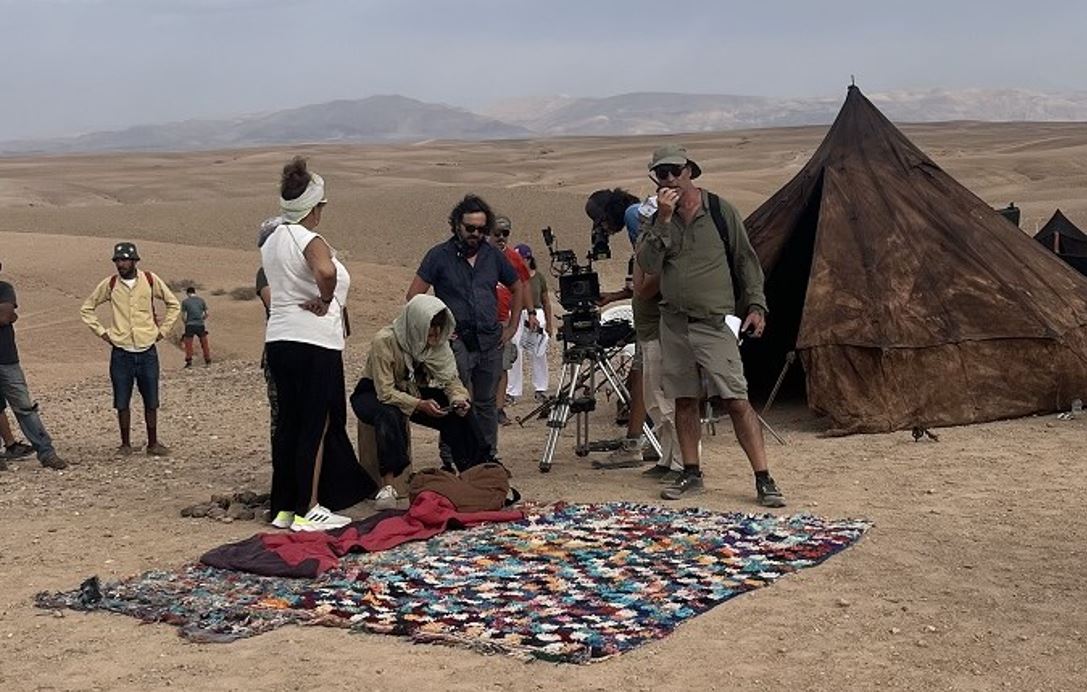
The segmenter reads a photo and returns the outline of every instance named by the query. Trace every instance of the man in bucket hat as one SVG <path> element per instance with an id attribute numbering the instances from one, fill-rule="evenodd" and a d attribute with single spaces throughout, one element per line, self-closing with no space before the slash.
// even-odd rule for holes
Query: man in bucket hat
<path id="1" fill-rule="evenodd" d="M 114 247 L 112 257 L 117 273 L 102 280 L 81 307 L 81 319 L 96 335 L 111 346 L 110 369 L 114 407 L 117 411 L 121 442 L 118 452 L 126 456 L 133 452 L 130 436 L 131 419 L 130 404 L 134 385 L 138 388 L 143 402 L 147 435 L 146 453 L 158 457 L 170 452 L 157 438 L 157 412 L 159 405 L 159 364 L 156 343 L 167 335 L 180 314 L 180 303 L 159 277 L 151 272 L 137 270 L 136 266 L 140 259 L 136 246 L 130 242 L 119 242 Z M 105 303 L 110 303 L 112 320 L 109 328 L 103 327 L 95 312 L 96 307 Z M 156 298 L 166 304 L 166 313 L 160 324 L 155 314 L 154 302 Z"/>
<path id="2" fill-rule="evenodd" d="M 726 316 L 742 317 L 741 332 L 758 338 L 764 330 L 767 310 L 761 266 L 751 246 L 738 211 L 730 203 L 694 185 L 702 170 L 681 145 L 671 144 L 656 148 L 649 164 L 651 175 L 658 185 L 656 211 L 649 210 L 642 224 L 637 249 L 638 264 L 648 275 L 659 275 L 661 300 L 660 342 L 663 358 L 661 385 L 666 396 L 675 400 L 675 426 L 684 469 L 680 477 L 660 494 L 665 499 L 673 500 L 703 491 L 699 454 L 701 427 L 699 408 L 704 375 L 710 395 L 724 399 L 738 439 L 754 471 L 757 500 L 762 506 L 781 507 L 786 503 L 767 467 L 765 445 L 757 415 L 747 399 L 747 387 L 739 351 L 739 336 L 727 323 Z"/>

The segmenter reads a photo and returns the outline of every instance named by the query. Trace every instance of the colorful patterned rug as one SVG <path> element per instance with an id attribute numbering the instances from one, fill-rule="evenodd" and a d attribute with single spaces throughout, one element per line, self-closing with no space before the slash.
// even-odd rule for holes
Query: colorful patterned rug
<path id="1" fill-rule="evenodd" d="M 256 635 L 291 623 L 324 625 L 410 637 L 414 641 L 462 645 L 484 652 L 577 663 L 601 660 L 667 635 L 681 623 L 737 595 L 768 584 L 787 573 L 815 565 L 856 542 L 871 525 L 861 520 L 832 521 L 804 515 L 788 516 L 725 514 L 694 508 L 664 508 L 627 503 L 549 506 L 519 522 L 486 525 L 377 553 L 348 555 L 337 568 L 312 580 L 263 577 L 192 564 L 173 571 L 152 570 L 136 577 L 105 585 L 89 578 L 78 591 L 38 594 L 38 607 L 109 611 L 179 626 L 181 636 L 201 642 L 222 642 Z"/>

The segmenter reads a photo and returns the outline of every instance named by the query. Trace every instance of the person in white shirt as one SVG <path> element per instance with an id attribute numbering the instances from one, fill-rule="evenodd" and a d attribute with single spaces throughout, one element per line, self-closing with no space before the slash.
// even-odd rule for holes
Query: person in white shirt
<path id="1" fill-rule="evenodd" d="M 326 200 L 323 178 L 308 171 L 306 161 L 298 156 L 283 168 L 280 203 L 282 220 L 261 247 L 262 266 L 272 294 L 266 330 L 266 359 L 278 392 L 279 412 L 273 444 L 273 470 L 271 505 L 274 526 L 299 531 L 319 531 L 346 526 L 352 519 L 333 513 L 373 495 L 377 488 L 361 467 L 346 432 L 345 384 L 342 353 L 345 345 L 346 327 L 344 310 L 351 278 L 327 241 L 313 230 L 319 225 Z"/>

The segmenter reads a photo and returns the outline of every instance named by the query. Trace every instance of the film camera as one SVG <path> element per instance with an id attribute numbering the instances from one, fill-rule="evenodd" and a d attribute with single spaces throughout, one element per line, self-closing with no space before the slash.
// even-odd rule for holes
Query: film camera
<path id="1" fill-rule="evenodd" d="M 592 268 L 594 253 L 590 251 L 585 264 L 580 264 L 574 251 L 570 249 L 556 249 L 554 233 L 549 226 L 541 231 L 551 259 L 551 273 L 559 279 L 559 301 L 566 312 L 563 316 L 560 336 L 566 346 L 596 346 L 600 331 L 600 317 L 597 303 L 601 298 L 599 276 Z"/>
<path id="2" fill-rule="evenodd" d="M 566 312 L 563 316 L 559 335 L 567 349 L 574 347 L 597 347 L 610 348 L 633 342 L 634 335 L 633 328 L 629 322 L 622 320 L 601 324 L 598 304 L 601 297 L 599 275 L 591 267 L 594 260 L 610 258 L 609 235 L 602 225 L 594 225 L 592 233 L 592 248 L 587 255 L 585 264 L 580 264 L 573 249 L 555 249 L 555 236 L 550 226 L 541 230 L 551 258 L 551 273 L 559 279 L 559 301 Z"/>
<path id="3" fill-rule="evenodd" d="M 572 415 L 576 420 L 577 439 L 575 451 L 580 457 L 594 451 L 607 451 L 614 448 L 608 443 L 594 443 L 589 441 L 589 414 L 595 409 L 598 386 L 597 374 L 602 374 L 604 381 L 598 385 L 608 384 L 626 406 L 631 396 L 608 358 L 634 340 L 633 324 L 625 319 L 602 323 L 598 304 L 601 298 L 599 275 L 592 269 L 593 260 L 611 258 L 607 232 L 602 225 L 594 225 L 591 248 L 584 264 L 580 263 L 574 251 L 569 249 L 556 249 L 554 233 L 549 226 L 541 232 L 551 258 L 551 272 L 559 281 L 558 299 L 565 312 L 559 334 L 563 342 L 563 370 L 555 395 L 539 407 L 547 413 L 549 431 L 539 465 L 540 471 L 545 473 L 550 470 L 559 435 Z M 643 430 L 659 454 L 659 443 L 646 423 Z"/>

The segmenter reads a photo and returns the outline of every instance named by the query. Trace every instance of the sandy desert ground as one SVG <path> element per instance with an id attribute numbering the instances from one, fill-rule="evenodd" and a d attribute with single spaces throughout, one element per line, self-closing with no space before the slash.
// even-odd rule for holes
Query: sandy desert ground
<path id="1" fill-rule="evenodd" d="M 514 220 L 516 239 L 540 247 L 538 228 L 555 227 L 561 244 L 584 249 L 589 231 L 581 210 L 587 192 L 617 184 L 647 193 L 644 164 L 656 140 L 587 138 L 468 144 L 437 142 L 389 147 L 323 146 L 296 149 L 0 160 L 0 254 L 5 279 L 17 285 L 22 310 L 17 332 L 24 368 L 60 452 L 74 463 L 60 474 L 25 459 L 0 475 L 4 528 L 0 533 L 0 687 L 6 690 L 58 689 L 691 690 L 934 690 L 1083 690 L 1087 680 L 1087 419 L 1065 422 L 1046 416 L 941 430 L 939 443 L 914 443 L 908 433 L 821 438 L 822 424 L 797 403 L 776 408 L 769 420 L 790 442 L 770 447 L 772 466 L 795 511 L 870 519 L 876 525 L 858 545 L 826 563 L 715 608 L 661 641 L 591 667 L 534 663 L 329 629 L 291 627 L 227 645 L 189 644 L 166 625 L 142 625 L 126 617 L 40 611 L 31 606 L 34 592 L 72 587 L 93 573 L 107 579 L 180 563 L 213 546 L 253 534 L 257 523 L 181 519 L 177 510 L 214 493 L 264 489 L 268 483 L 267 412 L 258 362 L 263 316 L 258 304 L 211 293 L 251 284 L 257 262 L 255 224 L 275 211 L 277 169 L 293 153 L 305 153 L 329 184 L 330 203 L 321 230 L 350 261 L 354 334 L 347 350 L 349 380 L 357 376 L 370 334 L 394 315 L 422 251 L 445 236 L 445 214 L 464 191 L 478 191 Z M 169 279 L 196 279 L 209 303 L 216 364 L 183 372 L 180 351 L 165 346 L 161 435 L 176 451 L 169 459 L 115 458 L 116 437 L 103 346 L 78 322 L 77 307 L 96 281 L 111 273 L 110 243 L 125 238 L 138 242 L 145 267 Z M 955 124 L 907 126 L 906 133 L 954 176 L 992 205 L 1015 201 L 1024 211 L 1023 228 L 1032 231 L 1058 207 L 1087 228 L 1087 124 Z M 822 127 L 681 136 L 705 170 L 704 183 L 750 212 L 803 165 L 825 132 Z M 502 452 L 525 496 L 538 501 L 655 500 L 657 488 L 631 471 L 596 471 L 572 454 L 567 433 L 550 476 L 535 472 L 544 428 L 503 428 Z M 708 492 L 692 501 L 711 509 L 755 511 L 749 471 L 727 425 L 705 445 Z M 619 285 L 625 261 L 601 264 L 605 285 Z M 594 423 L 600 437 L 620 434 L 601 414 Z M 416 459 L 430 455 L 427 436 L 417 436 Z M 361 517 L 371 510 L 365 502 L 349 512 Z"/>

